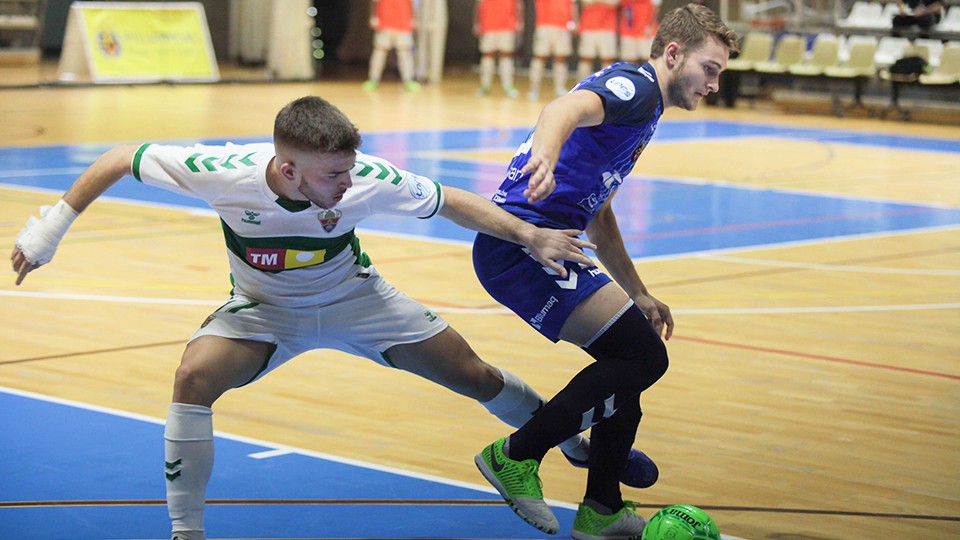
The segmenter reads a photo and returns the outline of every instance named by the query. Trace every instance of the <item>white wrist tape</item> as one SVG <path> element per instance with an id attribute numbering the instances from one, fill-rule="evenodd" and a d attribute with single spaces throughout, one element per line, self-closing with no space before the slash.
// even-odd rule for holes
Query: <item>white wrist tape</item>
<path id="1" fill-rule="evenodd" d="M 18 235 L 16 244 L 29 262 L 34 264 L 43 265 L 51 261 L 59 243 L 72 223 L 79 214 L 62 199 L 54 207 L 46 206 L 41 207 L 40 211 L 41 219 L 31 216 L 27 220 L 26 226 Z"/>

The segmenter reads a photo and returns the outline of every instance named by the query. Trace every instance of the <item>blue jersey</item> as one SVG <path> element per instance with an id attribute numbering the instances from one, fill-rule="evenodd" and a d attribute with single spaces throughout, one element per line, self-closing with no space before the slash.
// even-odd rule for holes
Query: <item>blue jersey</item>
<path id="1" fill-rule="evenodd" d="M 530 176 L 519 172 L 529 161 L 533 135 L 532 131 L 520 146 L 510 164 L 506 178 L 492 200 L 509 212 L 529 222 L 551 228 L 569 228 L 584 230 L 599 209 L 632 170 L 641 153 L 652 137 L 664 107 L 655 71 L 649 63 L 640 66 L 630 63 L 616 63 L 586 78 L 576 86 L 575 90 L 589 90 L 600 96 L 604 103 L 605 115 L 602 125 L 576 128 L 563 146 L 554 173 L 557 189 L 544 200 L 535 204 L 529 204 L 523 194 Z"/>

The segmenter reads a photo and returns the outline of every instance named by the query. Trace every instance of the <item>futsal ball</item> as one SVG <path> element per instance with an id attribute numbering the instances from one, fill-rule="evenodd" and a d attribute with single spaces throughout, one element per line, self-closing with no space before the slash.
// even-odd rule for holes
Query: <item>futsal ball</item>
<path id="1" fill-rule="evenodd" d="M 688 505 L 672 505 L 658 511 L 648 522 L 643 531 L 642 540 L 720 540 L 721 536 L 717 526 L 706 512 L 694 506 Z"/>

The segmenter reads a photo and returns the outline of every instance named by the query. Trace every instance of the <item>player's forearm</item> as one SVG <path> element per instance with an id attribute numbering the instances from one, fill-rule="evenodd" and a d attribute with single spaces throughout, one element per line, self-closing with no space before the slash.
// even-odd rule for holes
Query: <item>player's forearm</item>
<path id="1" fill-rule="evenodd" d="M 131 174 L 131 165 L 135 154 L 139 146 L 135 145 L 121 145 L 111 149 L 102 155 L 89 167 L 82 173 L 64 195 L 63 200 L 74 210 L 79 213 L 84 210 L 110 187 L 126 175 Z"/>
<path id="2" fill-rule="evenodd" d="M 612 279 L 632 298 L 641 295 L 648 295 L 648 291 L 642 281 L 624 245 L 622 237 L 614 215 L 609 206 L 609 200 L 586 229 L 586 233 L 589 239 L 597 245 L 596 256 Z"/>
<path id="3" fill-rule="evenodd" d="M 527 246 L 536 230 L 536 227 L 514 216 L 487 200 L 477 195 L 467 191 L 450 187 L 444 187 L 445 200 L 444 205 L 439 212 L 440 215 L 463 227 L 507 241 Z"/>

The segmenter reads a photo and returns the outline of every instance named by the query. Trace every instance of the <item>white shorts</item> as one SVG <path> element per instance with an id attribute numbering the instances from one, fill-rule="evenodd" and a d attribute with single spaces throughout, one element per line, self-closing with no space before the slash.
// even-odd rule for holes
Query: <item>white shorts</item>
<path id="1" fill-rule="evenodd" d="M 653 38 L 642 38 L 622 37 L 620 44 L 620 59 L 627 61 L 635 61 L 639 59 L 649 59 Z"/>
<path id="2" fill-rule="evenodd" d="M 616 33 L 607 31 L 588 31 L 581 34 L 579 43 L 578 52 L 580 58 L 592 59 L 597 58 L 609 60 L 616 58 Z"/>
<path id="3" fill-rule="evenodd" d="M 516 33 L 509 31 L 504 31 L 500 32 L 490 32 L 481 35 L 479 41 L 479 49 L 481 53 L 506 52 L 511 53 L 515 50 L 516 38 Z"/>
<path id="4" fill-rule="evenodd" d="M 539 57 L 546 57 L 550 56 L 559 57 L 568 57 L 572 52 L 572 37 L 570 32 L 564 28 L 556 27 L 540 27 L 535 29 L 533 48 L 533 55 Z"/>
<path id="5" fill-rule="evenodd" d="M 412 32 L 392 30 L 382 30 L 375 33 L 373 44 L 375 48 L 389 50 L 393 48 L 400 49 L 412 49 L 414 44 Z"/>
<path id="6" fill-rule="evenodd" d="M 338 301 L 329 305 L 292 308 L 256 302 L 240 296 L 235 296 L 209 316 L 191 340 L 208 335 L 273 343 L 277 346 L 264 368 L 253 380 L 257 379 L 298 355 L 314 349 L 334 349 L 370 359 L 383 365 L 393 367 L 383 353 L 394 345 L 420 342 L 435 336 L 448 327 L 447 322 L 426 307 L 397 290 L 378 275 L 374 273 L 360 286 Z"/>

